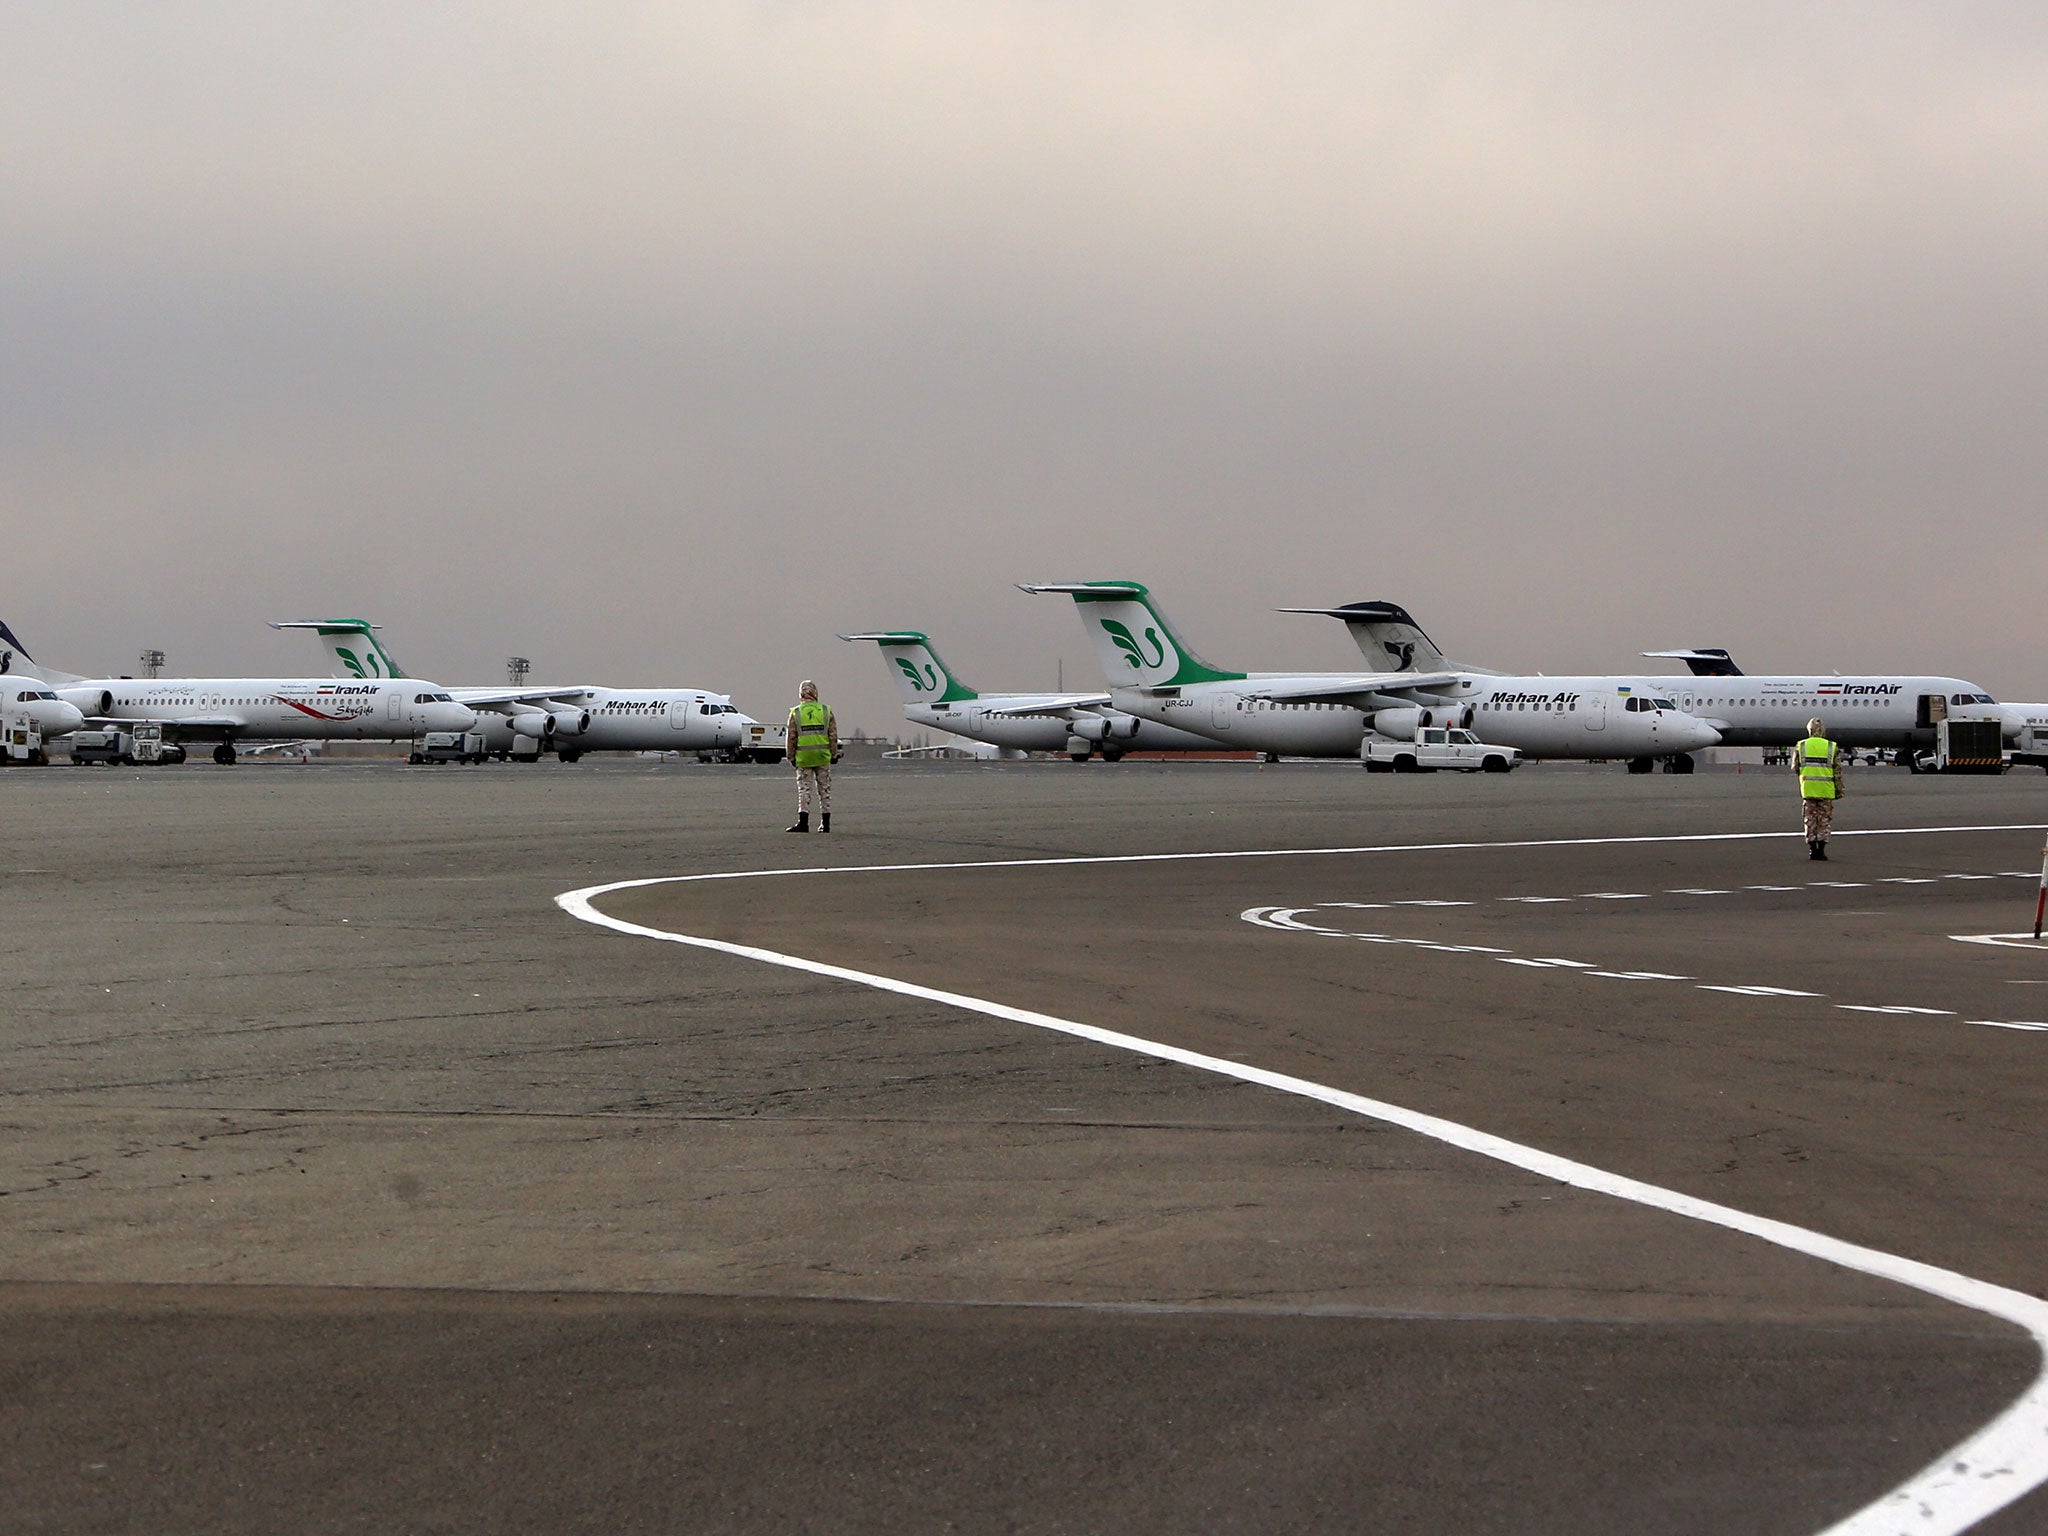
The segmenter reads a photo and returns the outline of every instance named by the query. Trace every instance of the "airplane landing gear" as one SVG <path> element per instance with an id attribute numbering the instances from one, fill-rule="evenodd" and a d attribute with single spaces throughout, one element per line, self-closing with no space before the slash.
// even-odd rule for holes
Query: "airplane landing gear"
<path id="1" fill-rule="evenodd" d="M 1688 754 L 1677 754 L 1665 760 L 1662 771 L 1674 774 L 1689 774 L 1695 771 L 1694 759 Z"/>
<path id="2" fill-rule="evenodd" d="M 1653 771 L 1655 764 L 1655 760 L 1651 758 L 1635 758 L 1628 761 L 1627 771 L 1631 774 L 1647 774 Z"/>
<path id="3" fill-rule="evenodd" d="M 231 743 L 223 742 L 215 747 L 212 754 L 213 760 L 216 764 L 223 766 L 233 766 L 237 760 L 237 755 L 234 747 Z"/>

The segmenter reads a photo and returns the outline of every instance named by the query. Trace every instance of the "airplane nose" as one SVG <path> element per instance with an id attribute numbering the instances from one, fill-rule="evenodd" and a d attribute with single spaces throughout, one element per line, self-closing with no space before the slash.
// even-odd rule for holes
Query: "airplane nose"
<path id="1" fill-rule="evenodd" d="M 1723 739 L 1719 730 L 1694 717 L 1685 717 L 1678 732 L 1685 738 L 1685 751 L 1701 750 L 1719 745 Z"/>
<path id="2" fill-rule="evenodd" d="M 79 709 L 65 701 L 46 706 L 48 723 L 42 730 L 46 736 L 64 735 L 77 730 L 84 725 L 85 717 Z"/>
<path id="3" fill-rule="evenodd" d="M 478 718 L 477 713 L 467 706 L 458 703 L 436 706 L 442 712 L 446 723 L 439 728 L 444 730 L 466 732 L 474 727 Z"/>

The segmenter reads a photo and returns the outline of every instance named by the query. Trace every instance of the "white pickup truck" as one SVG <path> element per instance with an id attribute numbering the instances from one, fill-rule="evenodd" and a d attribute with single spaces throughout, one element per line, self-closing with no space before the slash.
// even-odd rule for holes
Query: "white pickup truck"
<path id="1" fill-rule="evenodd" d="M 1470 730 L 1440 727 L 1421 727 L 1412 742 L 1369 735 L 1361 748 L 1361 758 L 1369 772 L 1423 772 L 1444 769 L 1472 772 L 1510 772 L 1522 759 L 1516 748 L 1484 743 Z"/>

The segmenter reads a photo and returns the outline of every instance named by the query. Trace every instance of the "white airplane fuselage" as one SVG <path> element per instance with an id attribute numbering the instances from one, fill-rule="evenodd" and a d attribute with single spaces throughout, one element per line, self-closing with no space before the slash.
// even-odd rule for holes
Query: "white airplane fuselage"
<path id="1" fill-rule="evenodd" d="M 1790 746 L 1807 736 L 1807 721 L 1820 718 L 1826 736 L 1846 747 L 1873 749 L 1931 748 L 1936 734 L 1921 701 L 1939 696 L 1947 718 L 2001 720 L 2008 740 L 2016 740 L 2025 722 L 2013 707 L 1997 705 L 1975 685 L 1959 678 L 1931 676 L 1892 676 L 1738 675 L 1734 676 L 1664 676 L 1647 680 L 1682 707 L 1715 724 L 1728 745 Z"/>
<path id="2" fill-rule="evenodd" d="M 469 730 L 476 717 L 471 709 L 452 700 L 438 685 L 414 679 L 343 681 L 299 678 L 115 679 L 68 681 L 55 691 L 88 717 L 121 722 L 159 722 L 176 737 L 220 741 L 310 739 L 402 739 L 433 731 Z"/>
<path id="3" fill-rule="evenodd" d="M 512 751 L 521 735 L 554 751 L 651 751 L 716 752 L 740 747 L 745 726 L 755 723 L 733 706 L 727 696 L 696 689 L 652 688 L 644 689 L 567 687 L 528 704 L 504 705 L 487 701 L 505 689 L 454 689 L 453 696 L 477 709 L 477 724 L 469 728 L 484 734 L 488 751 Z"/>
<path id="4" fill-rule="evenodd" d="M 84 726 L 84 715 L 78 708 L 59 697 L 48 684 L 31 675 L 0 676 L 0 726 L 15 728 L 26 726 L 46 738 L 68 734 Z"/>
<path id="5" fill-rule="evenodd" d="M 1474 675 L 1415 694 L 1412 704 L 1432 710 L 1471 711 L 1469 727 L 1485 742 L 1514 747 L 1531 759 L 1670 757 L 1715 745 L 1721 739 L 1714 730 L 1681 709 L 1655 707 L 1672 701 L 1658 678 L 1517 677 Z M 1260 698 L 1262 691 L 1314 688 L 1317 675 L 1256 674 L 1242 680 L 1188 684 L 1176 689 L 1111 688 L 1117 707 L 1239 748 L 1301 756 L 1357 756 L 1363 745 L 1370 720 L 1402 708 L 1370 709 L 1347 704 Z"/>

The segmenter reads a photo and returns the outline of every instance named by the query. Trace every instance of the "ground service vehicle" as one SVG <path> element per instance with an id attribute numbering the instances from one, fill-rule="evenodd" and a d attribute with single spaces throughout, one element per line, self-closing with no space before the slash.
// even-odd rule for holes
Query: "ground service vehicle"
<path id="1" fill-rule="evenodd" d="M 769 724 L 748 720 L 742 728 L 739 745 L 732 751 L 731 760 L 741 762 L 774 763 L 783 761 L 786 756 L 786 724 Z"/>
<path id="2" fill-rule="evenodd" d="M 33 725 L 10 725 L 5 729 L 4 738 L 0 738 L 0 762 L 41 766 L 47 762 L 41 731 Z"/>
<path id="3" fill-rule="evenodd" d="M 484 735 L 479 732 L 428 732 L 417 740 L 407 760 L 413 764 L 456 762 L 479 764 L 485 761 L 488 754 Z"/>
<path id="4" fill-rule="evenodd" d="M 1396 740 L 1378 736 L 1367 737 L 1361 756 L 1369 772 L 1422 772 L 1443 769 L 1471 772 L 1509 772 L 1521 759 L 1516 748 L 1484 743 L 1470 730 L 1438 727 L 1418 727 L 1413 741 Z"/>
<path id="5" fill-rule="evenodd" d="M 110 765 L 170 765 L 185 762 L 187 753 L 180 744 L 164 741 L 162 726 L 144 721 L 126 729 L 112 728 L 74 732 L 70 738 L 73 765 L 105 764 Z"/>

